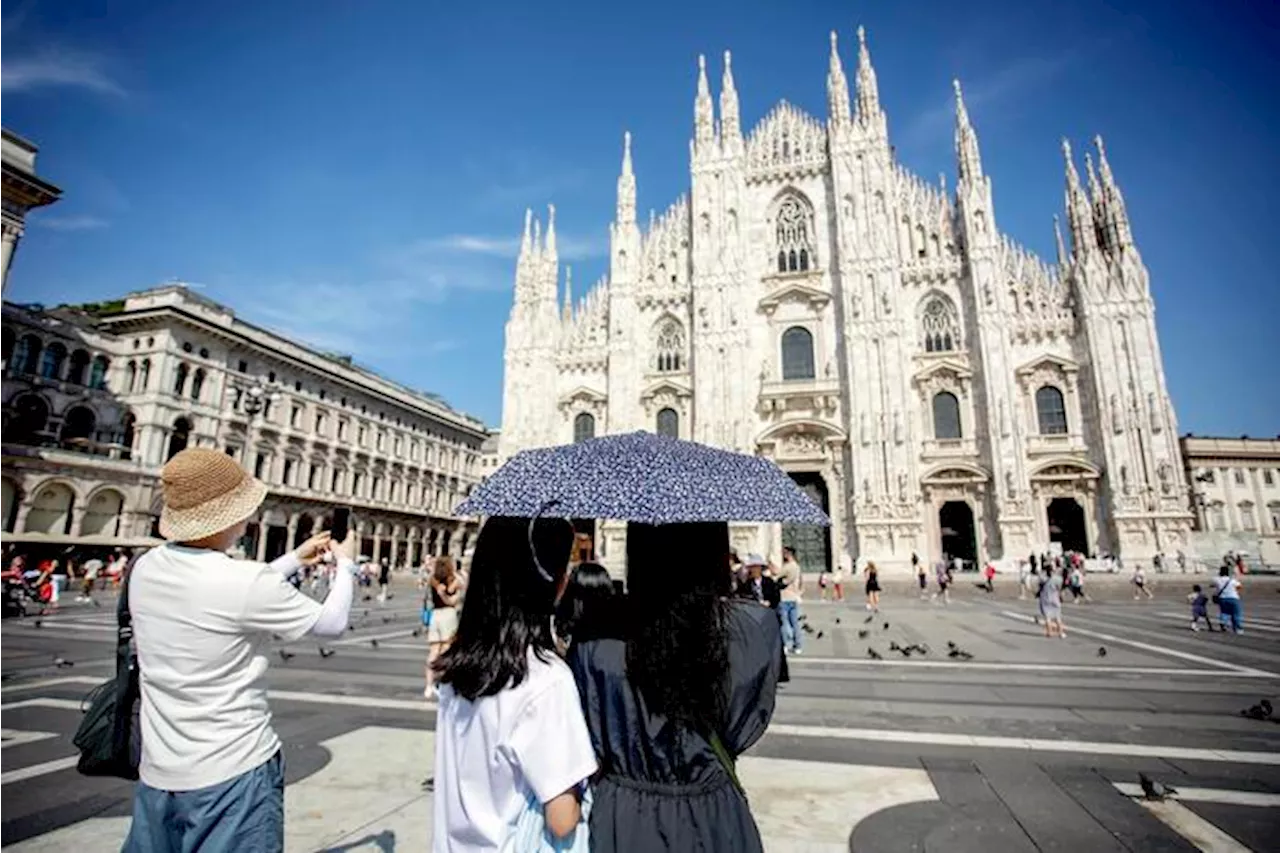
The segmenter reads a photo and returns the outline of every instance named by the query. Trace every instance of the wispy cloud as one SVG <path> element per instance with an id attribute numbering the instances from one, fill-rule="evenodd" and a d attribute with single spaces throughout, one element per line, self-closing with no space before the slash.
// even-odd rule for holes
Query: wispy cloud
<path id="1" fill-rule="evenodd" d="M 13 94 L 51 87 L 82 88 L 99 94 L 121 97 L 126 96 L 126 89 L 109 73 L 105 58 L 97 54 L 56 45 L 46 45 L 29 54 L 7 55 L 0 70 L 0 90 L 5 94 Z"/>
<path id="2" fill-rule="evenodd" d="M 514 260 L 518 254 L 520 240 L 515 237 L 497 237 L 488 235 L 454 234 L 427 240 L 418 245 L 425 250 L 459 254 L 480 255 Z M 609 249 L 604 239 L 583 238 L 572 235 L 557 235 L 557 254 L 563 260 L 581 260 L 603 256 Z"/>
<path id="3" fill-rule="evenodd" d="M 37 215 L 28 220 L 35 226 L 52 230 L 69 232 L 95 230 L 102 229 L 109 226 L 109 222 L 101 217 L 89 215 Z"/>
<path id="4" fill-rule="evenodd" d="M 1080 51 L 1073 50 L 1051 55 L 1031 56 L 1016 60 L 986 75 L 971 79 L 961 78 L 966 106 L 972 112 L 980 112 L 998 105 L 1007 105 L 1023 95 L 1056 79 L 1083 55 Z M 904 131 L 904 140 L 910 144 L 928 144 L 948 134 L 954 121 L 955 111 L 954 97 L 947 97 L 917 113 L 907 124 Z"/>

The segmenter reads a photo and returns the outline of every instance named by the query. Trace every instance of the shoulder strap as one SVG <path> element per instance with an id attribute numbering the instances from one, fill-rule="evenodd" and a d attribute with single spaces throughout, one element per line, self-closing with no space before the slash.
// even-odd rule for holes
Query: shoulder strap
<path id="1" fill-rule="evenodd" d="M 713 731 L 708 736 L 708 741 L 719 762 L 740 794 L 746 799 L 747 795 L 739 779 L 734 761 L 717 733 Z"/>
<path id="2" fill-rule="evenodd" d="M 121 590 L 117 604 L 117 639 L 118 651 L 123 650 L 127 651 L 133 635 L 131 612 L 129 606 L 129 588 L 133 570 L 141 555 L 134 555 L 129 560 L 124 570 L 121 585 Z"/>

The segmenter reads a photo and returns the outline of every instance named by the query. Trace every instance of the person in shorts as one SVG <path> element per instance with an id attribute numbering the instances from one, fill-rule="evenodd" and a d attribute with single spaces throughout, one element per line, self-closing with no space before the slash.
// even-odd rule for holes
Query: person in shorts
<path id="1" fill-rule="evenodd" d="M 935 566 L 936 579 L 938 587 L 938 591 L 933 596 L 934 600 L 941 598 L 945 604 L 949 604 L 949 588 L 952 581 L 952 577 L 950 563 L 945 556 Z"/>

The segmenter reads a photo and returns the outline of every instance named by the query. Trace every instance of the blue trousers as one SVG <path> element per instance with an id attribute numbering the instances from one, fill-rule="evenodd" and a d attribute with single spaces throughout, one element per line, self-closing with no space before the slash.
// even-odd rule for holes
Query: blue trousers
<path id="1" fill-rule="evenodd" d="M 798 621 L 798 602 L 792 601 L 781 601 L 780 606 L 781 629 L 785 650 L 792 651 L 801 649 L 802 645 L 801 633 Z"/>
<path id="2" fill-rule="evenodd" d="M 1229 626 L 1234 633 L 1243 632 L 1243 609 L 1241 600 L 1237 598 L 1220 598 L 1219 603 L 1220 614 L 1219 619 L 1221 627 L 1226 630 Z"/>
<path id="3" fill-rule="evenodd" d="M 139 781 L 136 785 L 131 828 L 121 853 L 259 853 L 281 853 L 284 840 L 284 766 L 282 754 L 278 751 L 275 756 L 257 767 L 225 782 L 205 788 L 188 791 L 170 792 L 153 788 Z"/>

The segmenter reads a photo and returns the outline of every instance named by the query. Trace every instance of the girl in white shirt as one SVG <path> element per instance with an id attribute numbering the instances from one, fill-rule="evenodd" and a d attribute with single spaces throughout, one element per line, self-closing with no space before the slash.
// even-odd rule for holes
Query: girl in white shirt
<path id="1" fill-rule="evenodd" d="M 487 520 L 478 537 L 471 568 L 468 593 L 453 643 L 433 665 L 439 686 L 434 783 L 434 852 L 439 853 L 475 853 L 508 849 L 522 814 L 529 808 L 542 808 L 548 832 L 562 839 L 579 828 L 581 787 L 598 769 L 574 677 L 556 654 L 551 619 L 557 592 L 565 576 L 575 531 L 567 520 L 530 520 L 494 517 Z"/>

